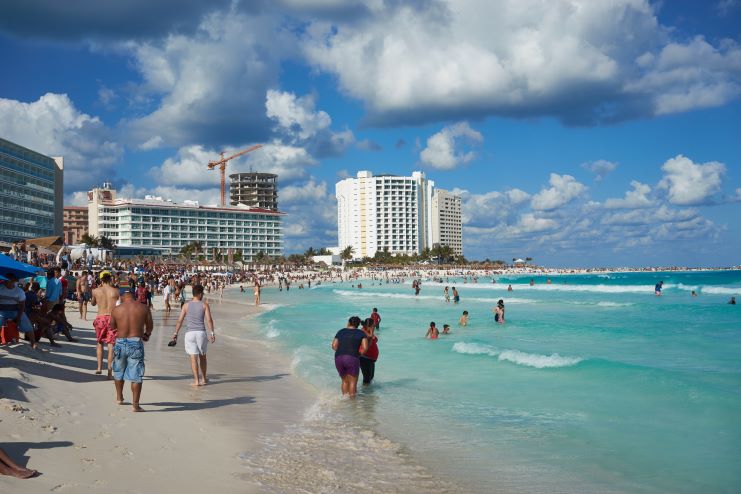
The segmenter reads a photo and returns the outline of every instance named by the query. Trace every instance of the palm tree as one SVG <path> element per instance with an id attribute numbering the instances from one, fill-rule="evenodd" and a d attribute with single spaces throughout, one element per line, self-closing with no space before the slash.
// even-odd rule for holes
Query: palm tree
<path id="1" fill-rule="evenodd" d="M 354 247 L 351 245 L 346 246 L 341 252 L 340 256 L 342 260 L 347 261 L 351 260 L 353 257 L 354 251 Z"/>
<path id="2" fill-rule="evenodd" d="M 97 247 L 99 244 L 99 239 L 95 235 L 91 235 L 88 233 L 84 233 L 80 238 L 80 242 L 90 247 Z"/>
<path id="3" fill-rule="evenodd" d="M 101 235 L 98 240 L 98 246 L 105 249 L 111 250 L 115 248 L 115 244 L 114 243 L 110 238 L 105 236 L 106 235 Z"/>

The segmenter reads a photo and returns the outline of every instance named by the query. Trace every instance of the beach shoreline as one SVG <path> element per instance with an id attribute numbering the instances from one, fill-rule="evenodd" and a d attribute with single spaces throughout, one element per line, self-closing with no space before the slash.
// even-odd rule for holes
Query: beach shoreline
<path id="1" fill-rule="evenodd" d="M 395 468 L 408 477 L 389 492 L 414 492 L 419 485 L 441 492 L 461 492 L 434 476 L 413 457 L 403 454 L 404 447 L 383 437 L 366 423 L 360 428 L 352 417 L 343 431 L 350 436 L 338 436 L 316 419 L 332 408 L 332 413 L 357 406 L 335 394 L 322 396 L 311 385 L 293 374 L 291 356 L 258 337 L 257 316 L 273 306 L 254 307 L 250 293 L 244 302 L 210 296 L 218 340 L 209 350 L 209 386 L 191 388 L 192 374 L 180 340 L 175 348 L 167 347 L 179 311 L 165 317 L 160 298 L 155 302 L 153 338 L 145 345 L 147 370 L 140 402 L 146 413 L 131 413 L 129 383 L 124 388 L 125 405 L 115 405 L 113 382 L 95 374 L 94 307 L 88 314 L 88 322 L 81 321 L 76 311 L 66 310 L 79 343 L 60 342 L 63 348 L 51 349 L 42 342 L 43 352 L 33 351 L 26 342 L 0 350 L 0 433 L 6 438 L 1 446 L 22 465 L 41 471 L 41 476 L 27 481 L 0 476 L 0 491 L 21 491 L 31 494 L 53 491 L 83 493 L 105 489 L 109 492 L 195 491 L 218 485 L 221 492 L 318 492 L 363 482 L 352 474 L 342 480 L 343 458 L 353 453 L 354 441 L 381 452 L 374 460 L 378 468 Z M 240 294 L 234 286 L 226 292 Z M 283 445 L 276 454 L 275 443 Z M 265 466 L 274 467 L 267 475 Z"/>
<path id="2" fill-rule="evenodd" d="M 110 492 L 190 491 L 219 485 L 222 492 L 260 492 L 259 488 L 244 471 L 240 455 L 254 446 L 259 435 L 280 431 L 288 424 L 299 422 L 310 401 L 308 389 L 292 376 L 287 362 L 269 354 L 259 345 L 245 343 L 221 334 L 209 353 L 210 385 L 192 389 L 189 364 L 181 343 L 174 348 L 167 347 L 177 316 L 176 310 L 166 319 L 160 306 L 156 308 L 154 337 L 145 346 L 147 371 L 140 403 L 147 413 L 135 414 L 131 412 L 129 384 L 125 384 L 126 405 L 115 405 L 113 382 L 95 374 L 95 347 L 91 321 L 81 321 L 76 313 L 68 310 L 67 314 L 79 343 L 61 342 L 63 348 L 50 350 L 47 344 L 39 354 L 24 343 L 0 350 L 0 431 L 5 439 L 1 446 L 22 464 L 42 472 L 38 478 L 27 480 L 0 477 L 0 490 L 31 493 L 55 491 L 90 492 L 104 488 Z M 216 302 L 214 312 L 217 327 L 230 323 Z M 92 310 L 88 319 L 96 317 Z"/>

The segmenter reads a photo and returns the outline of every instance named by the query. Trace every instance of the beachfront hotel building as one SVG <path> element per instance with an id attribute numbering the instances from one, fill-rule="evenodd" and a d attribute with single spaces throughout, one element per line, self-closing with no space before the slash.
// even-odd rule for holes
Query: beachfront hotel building
<path id="1" fill-rule="evenodd" d="M 83 206 L 65 206 L 63 210 L 63 234 L 64 242 L 68 245 L 78 244 L 82 235 L 88 232 L 88 208 Z"/>
<path id="2" fill-rule="evenodd" d="M 2 192 L 0 196 L 0 241 L 11 242 L 32 238 L 56 235 L 62 235 L 63 229 L 63 158 L 47 156 L 7 140 L 0 138 L 0 185 Z"/>
<path id="3" fill-rule="evenodd" d="M 338 239 L 340 250 L 352 245 L 354 258 L 372 257 L 379 251 L 386 251 L 392 254 L 418 254 L 431 245 L 431 202 L 434 189 L 434 182 L 427 179 L 423 172 L 413 172 L 411 177 L 391 175 L 382 175 L 374 176 L 370 171 L 359 171 L 356 178 L 348 178 L 336 183 L 336 195 L 338 206 Z"/>
<path id="4" fill-rule="evenodd" d="M 461 197 L 443 189 L 436 189 L 432 197 L 431 230 L 431 242 L 434 247 L 437 244 L 444 246 L 449 246 L 456 255 L 462 255 L 462 231 L 461 208 Z"/>
<path id="5" fill-rule="evenodd" d="M 230 204 L 233 206 L 243 205 L 248 207 L 265 209 L 277 211 L 278 207 L 277 174 L 269 173 L 250 172 L 248 173 L 238 173 L 229 175 Z"/>
<path id="6" fill-rule="evenodd" d="M 285 213 L 278 211 L 244 206 L 230 207 L 203 206 L 194 201 L 186 201 L 181 204 L 159 197 L 147 196 L 143 199 L 118 198 L 112 184 L 106 184 L 102 187 L 95 188 L 88 193 L 88 218 L 90 235 L 109 237 L 118 247 L 154 247 L 166 249 L 168 254 L 177 255 L 181 248 L 194 241 L 201 242 L 206 259 L 212 259 L 216 250 L 223 255 L 240 252 L 244 261 L 250 261 L 260 252 L 270 256 L 283 256 L 283 242 L 282 219 Z"/>

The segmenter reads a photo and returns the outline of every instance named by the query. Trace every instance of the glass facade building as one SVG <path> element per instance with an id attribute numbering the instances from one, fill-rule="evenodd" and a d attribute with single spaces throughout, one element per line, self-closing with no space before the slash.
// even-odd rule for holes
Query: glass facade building
<path id="1" fill-rule="evenodd" d="M 0 234 L 0 240 L 10 242 L 31 238 L 55 235 L 62 235 L 63 225 L 63 158 L 53 158 L 31 150 L 7 140 L 0 138 Z"/>

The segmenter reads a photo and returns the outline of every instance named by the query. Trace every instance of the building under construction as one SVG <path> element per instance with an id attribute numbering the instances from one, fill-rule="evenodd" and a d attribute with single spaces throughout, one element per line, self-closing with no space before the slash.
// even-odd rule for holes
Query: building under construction
<path id="1" fill-rule="evenodd" d="M 252 172 L 249 173 L 238 173 L 229 175 L 230 181 L 230 206 L 236 206 L 242 204 L 249 207 L 278 211 L 277 174 Z"/>

